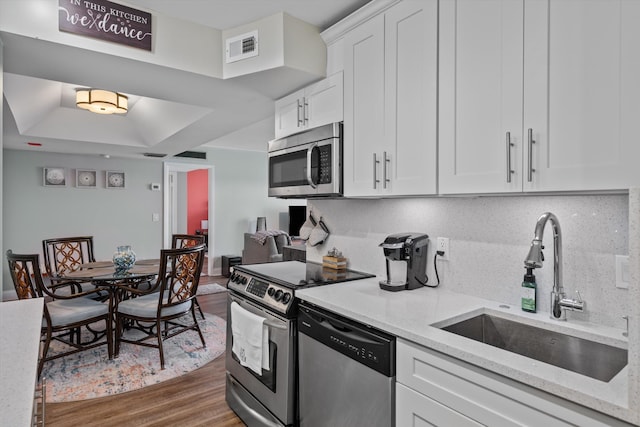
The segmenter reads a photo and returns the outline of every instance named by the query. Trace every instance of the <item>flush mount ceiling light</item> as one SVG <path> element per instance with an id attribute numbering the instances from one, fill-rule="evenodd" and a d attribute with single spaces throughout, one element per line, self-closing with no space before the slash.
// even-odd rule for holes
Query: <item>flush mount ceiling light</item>
<path id="1" fill-rule="evenodd" d="M 98 89 L 82 89 L 76 91 L 76 106 L 83 109 L 86 109 L 92 112 L 100 114 L 114 114 L 112 113 L 122 114 L 126 113 L 128 109 L 128 100 L 127 96 L 114 92 Z"/>

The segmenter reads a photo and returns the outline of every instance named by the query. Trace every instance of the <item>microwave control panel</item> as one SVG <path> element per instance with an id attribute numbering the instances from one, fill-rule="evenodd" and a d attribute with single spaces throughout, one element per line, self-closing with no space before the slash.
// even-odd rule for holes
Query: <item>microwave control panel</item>
<path id="1" fill-rule="evenodd" d="M 326 184 L 331 183 L 332 171 L 332 145 L 326 145 L 318 147 L 319 155 L 319 175 L 318 184 Z"/>

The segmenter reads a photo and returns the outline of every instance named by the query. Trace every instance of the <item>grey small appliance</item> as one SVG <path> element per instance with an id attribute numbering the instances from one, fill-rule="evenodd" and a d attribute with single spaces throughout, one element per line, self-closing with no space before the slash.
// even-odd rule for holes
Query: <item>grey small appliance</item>
<path id="1" fill-rule="evenodd" d="M 347 426 L 352 427 L 395 427 L 395 390 L 396 384 L 395 337 L 384 332 L 320 308 L 306 302 L 299 304 L 298 322 L 299 396 L 299 427 Z"/>
<path id="2" fill-rule="evenodd" d="M 327 274 L 320 263 L 292 261 L 245 265 L 236 265 L 228 281 L 227 310 L 226 395 L 226 400 L 230 408 L 250 427 L 289 427 L 298 426 L 298 398 L 297 387 L 298 357 L 298 331 L 296 319 L 298 312 L 298 300 L 294 294 L 300 289 L 372 277 L 375 275 L 347 269 L 339 279 Z M 263 319 L 268 331 L 269 350 L 268 367 L 259 374 L 243 366 L 232 350 L 233 344 L 233 325 L 235 321 L 231 313 L 231 306 L 235 302 L 243 309 Z"/>
<path id="3" fill-rule="evenodd" d="M 428 234 L 406 232 L 389 235 L 379 246 L 383 248 L 384 253 L 386 260 L 386 266 L 387 280 L 379 281 L 380 289 L 391 291 L 410 290 L 426 286 L 428 278 L 426 273 L 427 261 L 427 254 L 429 239 Z"/>
<path id="4" fill-rule="evenodd" d="M 343 169 L 342 165 L 343 147 L 343 122 L 337 122 L 315 128 L 280 139 L 269 141 L 268 146 L 268 196 L 283 198 L 301 198 L 340 197 L 343 193 Z"/>

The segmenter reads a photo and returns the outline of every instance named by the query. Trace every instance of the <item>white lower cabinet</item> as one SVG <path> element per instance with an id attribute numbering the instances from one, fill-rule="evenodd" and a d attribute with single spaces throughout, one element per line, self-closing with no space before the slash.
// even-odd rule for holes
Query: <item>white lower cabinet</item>
<path id="1" fill-rule="evenodd" d="M 472 426 L 483 425 L 495 427 L 510 426 L 580 426 L 584 427 L 629 426 L 626 423 L 544 392 L 402 339 L 397 339 L 396 425 L 400 427 L 411 426 Z"/>
<path id="2" fill-rule="evenodd" d="M 482 425 L 454 410 L 441 404 L 436 401 L 397 382 L 396 387 L 396 426 L 401 427 L 410 427 L 431 426 L 435 425 L 448 426 L 465 427 L 469 426 L 473 427 Z"/>

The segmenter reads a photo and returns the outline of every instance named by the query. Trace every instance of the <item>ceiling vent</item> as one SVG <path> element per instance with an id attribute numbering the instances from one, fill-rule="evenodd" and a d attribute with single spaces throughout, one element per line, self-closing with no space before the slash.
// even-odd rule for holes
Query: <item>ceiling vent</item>
<path id="1" fill-rule="evenodd" d="M 175 157 L 191 158 L 196 159 L 207 159 L 206 152 L 189 151 L 185 151 L 175 155 Z"/>
<path id="2" fill-rule="evenodd" d="M 162 158 L 166 157 L 166 154 L 160 153 L 144 153 L 142 154 L 146 157 L 157 158 Z"/>
<path id="3" fill-rule="evenodd" d="M 258 54 L 258 30 L 254 31 L 226 39 L 226 63 L 230 63 L 259 55 Z"/>

